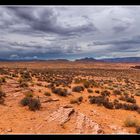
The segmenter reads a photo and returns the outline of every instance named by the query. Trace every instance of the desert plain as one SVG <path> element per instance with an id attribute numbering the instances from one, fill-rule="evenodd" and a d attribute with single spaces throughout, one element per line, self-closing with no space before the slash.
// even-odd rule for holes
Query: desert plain
<path id="1" fill-rule="evenodd" d="M 116 63 L 94 62 L 85 63 L 81 62 L 45 61 L 14 62 L 0 62 L 0 134 L 135 134 L 140 133 L 140 69 L 134 67 L 140 65 L 139 63 Z"/>

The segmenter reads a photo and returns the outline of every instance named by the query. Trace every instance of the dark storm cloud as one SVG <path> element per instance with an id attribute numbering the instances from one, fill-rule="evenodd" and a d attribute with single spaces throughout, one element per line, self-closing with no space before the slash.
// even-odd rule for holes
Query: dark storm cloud
<path id="1" fill-rule="evenodd" d="M 134 55 L 140 55 L 140 37 L 139 35 L 140 31 L 139 27 L 140 23 L 140 17 L 138 13 L 140 12 L 140 8 L 138 7 L 134 9 L 122 7 L 116 6 L 118 7 L 93 7 L 63 7 L 49 6 L 51 7 L 43 6 L 2 6 L 0 9 L 0 57 L 7 57 L 20 58 L 27 57 L 25 58 L 34 57 L 42 57 L 46 58 L 65 57 L 71 58 L 70 57 L 82 56 L 84 57 L 88 56 L 95 57 L 114 55 L 115 52 L 119 56 L 122 51 L 125 55 L 125 56 L 133 54 Z"/>
<path id="2" fill-rule="evenodd" d="M 52 8 L 30 8 L 24 7 L 20 8 L 12 7 L 8 7 L 8 9 L 12 11 L 19 19 L 19 21 L 20 21 L 26 25 L 29 25 L 31 31 L 39 31 L 43 33 L 53 33 L 62 35 L 66 36 L 67 35 L 80 35 L 82 33 L 94 32 L 98 30 L 97 29 L 92 23 L 87 23 L 87 24 L 74 27 L 65 27 L 59 24 L 57 20 L 57 15 L 53 10 Z"/>

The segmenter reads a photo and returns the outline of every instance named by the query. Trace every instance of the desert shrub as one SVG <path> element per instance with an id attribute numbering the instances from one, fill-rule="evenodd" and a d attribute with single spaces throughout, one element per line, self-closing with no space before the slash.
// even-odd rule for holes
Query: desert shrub
<path id="1" fill-rule="evenodd" d="M 0 87 L 0 104 L 4 104 L 5 99 L 4 99 L 6 96 L 5 92 L 3 92 L 3 91 Z"/>
<path id="2" fill-rule="evenodd" d="M 112 92 L 116 95 L 121 95 L 121 91 L 119 90 L 115 90 Z"/>
<path id="3" fill-rule="evenodd" d="M 83 101 L 83 97 L 81 95 L 79 98 L 78 96 L 78 101 L 81 102 Z"/>
<path id="4" fill-rule="evenodd" d="M 72 104 L 79 104 L 79 101 L 76 99 L 71 99 L 70 102 Z"/>
<path id="5" fill-rule="evenodd" d="M 99 90 L 95 90 L 95 93 L 99 94 L 101 92 Z"/>
<path id="6" fill-rule="evenodd" d="M 93 93 L 93 90 L 91 89 L 87 89 L 88 93 Z"/>
<path id="7" fill-rule="evenodd" d="M 136 96 L 140 96 L 140 91 L 138 92 L 135 93 Z"/>
<path id="8" fill-rule="evenodd" d="M 4 98 L 0 98 L 0 104 L 3 105 L 5 101 L 5 99 Z"/>
<path id="9" fill-rule="evenodd" d="M 51 93 L 49 92 L 45 92 L 44 95 L 47 96 L 51 96 Z"/>
<path id="10" fill-rule="evenodd" d="M 109 101 L 107 99 L 102 96 L 93 96 L 89 98 L 89 102 L 92 104 L 102 105 L 105 101 Z"/>
<path id="11" fill-rule="evenodd" d="M 81 96 L 75 99 L 71 99 L 70 102 L 72 104 L 76 104 L 74 103 L 79 104 L 83 101 L 83 97 Z"/>
<path id="12" fill-rule="evenodd" d="M 27 97 L 33 97 L 33 93 L 31 92 L 29 92 L 24 95 Z"/>
<path id="13" fill-rule="evenodd" d="M 140 134 L 140 126 L 137 126 L 136 129 L 136 133 L 139 134 Z"/>
<path id="14" fill-rule="evenodd" d="M 41 92 L 41 89 L 39 89 L 38 92 Z"/>
<path id="15" fill-rule="evenodd" d="M 31 81 L 32 77 L 30 75 L 29 71 L 25 70 L 26 71 L 23 71 L 19 74 L 21 74 L 21 78 L 22 78 L 26 81 Z"/>
<path id="16" fill-rule="evenodd" d="M 110 92 L 106 90 L 105 90 L 101 92 L 101 95 L 104 96 L 109 96 L 110 94 Z"/>
<path id="17" fill-rule="evenodd" d="M 136 127 L 138 125 L 138 121 L 137 120 L 133 118 L 127 117 L 125 121 L 124 120 L 124 125 L 127 127 Z"/>
<path id="18" fill-rule="evenodd" d="M 12 77 L 16 77 L 16 74 L 12 73 L 11 75 Z"/>
<path id="19" fill-rule="evenodd" d="M 132 110 L 133 111 L 138 109 L 139 108 L 138 105 L 134 104 L 130 105 L 131 104 L 124 104 L 126 103 L 122 104 L 122 108 L 126 110 Z"/>
<path id="20" fill-rule="evenodd" d="M 28 83 L 23 81 L 20 83 L 20 87 L 26 88 L 27 86 L 28 88 Z"/>
<path id="21" fill-rule="evenodd" d="M 90 96 L 89 94 L 88 98 L 92 98 L 91 94 Z"/>
<path id="22" fill-rule="evenodd" d="M 136 98 L 135 100 L 132 96 L 130 97 L 126 95 L 124 96 L 119 97 L 120 100 L 132 103 L 136 103 Z"/>
<path id="23" fill-rule="evenodd" d="M 125 96 L 121 96 L 120 95 L 119 100 L 125 101 Z"/>
<path id="24" fill-rule="evenodd" d="M 126 101 L 132 103 L 136 103 L 136 99 L 132 98 L 133 97 L 130 97 L 126 98 Z"/>
<path id="25" fill-rule="evenodd" d="M 84 87 L 82 86 L 76 86 L 72 88 L 72 91 L 75 92 L 79 92 L 84 91 Z"/>
<path id="26" fill-rule="evenodd" d="M 123 105 L 121 104 L 123 103 L 114 103 L 114 108 L 117 109 L 121 109 Z"/>
<path id="27" fill-rule="evenodd" d="M 90 84 L 90 82 L 89 81 L 85 81 L 83 84 L 83 85 L 85 88 L 89 88 Z"/>
<path id="28" fill-rule="evenodd" d="M 51 82 L 48 86 L 47 84 L 47 88 L 53 88 L 54 86 L 53 82 L 52 84 Z"/>
<path id="29" fill-rule="evenodd" d="M 0 79 L 0 83 L 5 83 L 6 82 L 6 78 L 5 77 L 1 77 Z"/>
<path id="30" fill-rule="evenodd" d="M 31 99 L 31 97 L 24 97 L 20 102 L 20 103 L 22 106 L 26 106 L 30 104 L 29 103 Z"/>
<path id="31" fill-rule="evenodd" d="M 0 98 L 6 97 L 6 95 L 4 91 L 0 88 Z"/>
<path id="32" fill-rule="evenodd" d="M 61 96 L 67 96 L 68 94 L 67 89 L 57 88 L 53 88 L 52 91 L 54 93 Z"/>
<path id="33" fill-rule="evenodd" d="M 137 111 L 140 115 L 140 107 L 138 107 Z"/>
<path id="34" fill-rule="evenodd" d="M 120 101 L 118 99 L 113 99 L 115 100 L 112 102 L 117 103 Z"/>
<path id="35" fill-rule="evenodd" d="M 38 83 L 35 85 L 39 86 L 43 86 L 42 83 Z"/>
<path id="36" fill-rule="evenodd" d="M 31 110 L 32 111 L 39 110 L 41 106 L 40 100 L 35 98 L 32 98 L 29 103 L 28 106 L 30 111 Z"/>
<path id="37" fill-rule="evenodd" d="M 112 102 L 105 101 L 104 103 L 103 101 L 103 105 L 105 108 L 112 109 L 114 108 L 114 106 Z"/>

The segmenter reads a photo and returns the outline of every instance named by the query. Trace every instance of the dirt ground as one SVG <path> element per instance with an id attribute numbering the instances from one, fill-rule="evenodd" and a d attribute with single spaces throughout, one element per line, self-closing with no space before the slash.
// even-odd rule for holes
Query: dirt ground
<path id="1" fill-rule="evenodd" d="M 89 96 L 99 96 L 102 91 L 107 90 L 110 92 L 110 96 L 108 97 L 111 102 L 116 99 L 123 103 L 134 104 L 126 101 L 119 100 L 119 97 L 123 96 L 127 91 L 129 96 L 133 95 L 137 105 L 140 106 L 140 96 L 136 96 L 136 93 L 140 92 L 140 70 L 131 68 L 133 66 L 140 65 L 135 63 L 96 63 L 56 62 L 44 62 L 37 61 L 33 62 L 0 62 L 0 78 L 4 77 L 6 82 L 1 82 L 1 89 L 6 95 L 4 103 L 0 105 L 0 134 L 85 134 L 89 133 L 94 134 L 131 134 L 136 134 L 136 129 L 134 126 L 130 127 L 126 127 L 124 123 L 128 117 L 140 121 L 140 115 L 137 110 L 115 109 L 108 109 L 102 105 L 92 104 L 89 101 Z M 31 90 L 34 97 L 39 99 L 41 103 L 41 107 L 40 110 L 34 111 L 29 110 L 28 106 L 21 106 L 20 101 L 25 97 L 25 93 L 31 92 Z M 74 82 L 75 78 L 90 80 L 94 80 L 94 84 L 95 83 L 99 85 L 93 85 L 89 88 L 94 91 L 91 93 L 88 92 L 88 88 L 84 88 L 84 91 L 78 92 L 72 91 L 72 88 L 76 86 L 83 86 L 83 82 Z M 47 87 L 50 83 L 54 83 L 54 87 L 59 87 L 64 88 L 68 90 L 70 94 L 66 96 L 61 96 L 52 92 L 51 88 Z M 27 80 L 28 87 L 21 87 L 19 83 L 21 76 L 24 71 L 28 72 L 31 76 L 31 80 Z M 83 100 L 79 103 L 72 103 L 69 101 L 76 99 L 82 96 Z M 121 95 L 116 95 L 112 92 L 116 89 L 121 91 Z M 52 95 L 51 96 L 47 96 L 43 93 L 48 92 Z M 58 79 L 63 81 L 60 83 L 55 83 Z M 95 93 L 96 89 L 100 91 L 100 93 Z M 93 129 L 94 125 L 98 126 Z M 78 120 L 78 117 L 83 119 Z M 69 108 L 70 110 L 66 109 Z"/>

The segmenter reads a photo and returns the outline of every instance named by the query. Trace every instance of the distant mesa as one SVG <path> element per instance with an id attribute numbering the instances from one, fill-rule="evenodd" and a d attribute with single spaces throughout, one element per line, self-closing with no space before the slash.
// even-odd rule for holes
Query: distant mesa
<path id="1" fill-rule="evenodd" d="M 84 57 L 86 58 L 76 59 L 75 62 L 101 62 L 103 60 L 98 60 L 91 57 Z"/>

